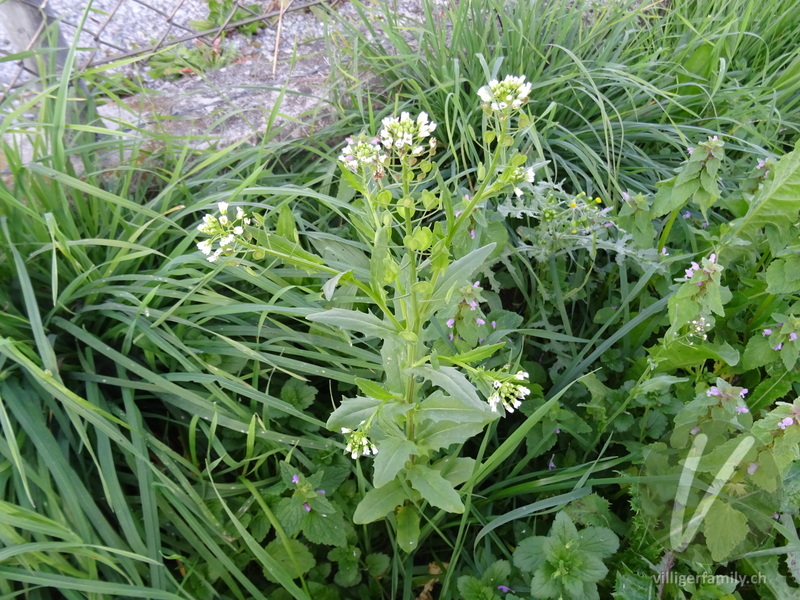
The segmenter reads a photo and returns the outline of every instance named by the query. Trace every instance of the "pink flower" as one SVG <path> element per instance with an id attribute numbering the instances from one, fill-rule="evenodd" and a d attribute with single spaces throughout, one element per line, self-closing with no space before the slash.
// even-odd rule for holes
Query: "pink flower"
<path id="1" fill-rule="evenodd" d="M 749 465 L 747 470 L 748 474 L 752 475 L 755 473 L 759 466 L 757 462 L 754 462 Z"/>
<path id="2" fill-rule="evenodd" d="M 784 430 L 789 426 L 793 425 L 795 420 L 791 417 L 787 417 L 778 423 L 779 428 L 783 430 Z"/>
<path id="3" fill-rule="evenodd" d="M 292 481 L 294 484 L 298 484 L 300 479 L 299 480 L 299 476 L 296 474 L 292 476 Z"/>
<path id="4" fill-rule="evenodd" d="M 470 233 L 471 239 L 475 239 L 476 233 L 476 231 L 474 229 L 470 231 Z"/>
<path id="5" fill-rule="evenodd" d="M 744 398 L 745 396 L 749 391 L 747 388 L 743 388 L 739 393 L 740 398 Z"/>
<path id="6" fill-rule="evenodd" d="M 453 327 L 455 323 L 455 318 L 451 318 L 446 321 L 447 328 L 453 328 Z"/>
<path id="7" fill-rule="evenodd" d="M 749 413 L 749 409 L 745 407 L 737 406 L 736 405 L 735 410 L 738 414 Z"/>
<path id="8" fill-rule="evenodd" d="M 453 333 L 450 333 L 449 336 L 449 340 L 451 343 L 454 339 Z"/>
<path id="9" fill-rule="evenodd" d="M 715 386 L 710 388 L 707 390 L 706 395 L 710 397 L 713 396 L 720 396 L 721 394 L 720 390 Z"/>
<path id="10" fill-rule="evenodd" d="M 548 464 L 548 470 L 552 470 L 556 468 L 556 464 L 554 462 L 554 455 L 552 455 L 550 460 Z"/>
<path id="11" fill-rule="evenodd" d="M 308 503 L 304 503 L 304 509 L 308 512 L 312 511 L 311 510 L 311 508 L 309 504 Z"/>
<path id="12" fill-rule="evenodd" d="M 690 432 L 691 435 L 695 435 L 700 432 L 700 427 L 694 427 Z"/>
<path id="13" fill-rule="evenodd" d="M 556 430 L 555 428 L 555 433 L 558 434 L 562 433 L 561 432 L 561 430 L 557 428 Z"/>
<path id="14" fill-rule="evenodd" d="M 496 328 L 496 321 L 492 320 L 494 321 L 491 321 L 491 324 L 492 328 Z"/>
<path id="15" fill-rule="evenodd" d="M 690 211 L 687 211 L 682 214 L 682 216 L 685 220 L 686 219 L 690 218 L 692 216 Z"/>
<path id="16" fill-rule="evenodd" d="M 473 287 L 475 288 L 479 288 L 480 286 L 480 281 L 476 281 L 473 283 Z"/>
<path id="17" fill-rule="evenodd" d="M 689 155 L 692 155 L 694 151 L 694 149 L 693 147 L 689 147 L 688 149 L 687 147 L 687 151 Z"/>
<path id="18" fill-rule="evenodd" d="M 772 330 L 768 328 L 767 328 L 763 330 L 762 334 L 763 336 L 767 336 L 772 334 Z"/>
<path id="19" fill-rule="evenodd" d="M 792 341 L 796 341 L 798 338 L 797 334 L 793 332 L 789 334 L 789 340 Z"/>
<path id="20" fill-rule="evenodd" d="M 777 345 L 773 347 L 773 350 L 778 351 L 782 349 L 782 343 L 778 343 Z"/>
<path id="21" fill-rule="evenodd" d="M 481 318 L 476 318 L 476 323 L 479 325 L 483 325 L 485 324 L 485 320 Z"/>

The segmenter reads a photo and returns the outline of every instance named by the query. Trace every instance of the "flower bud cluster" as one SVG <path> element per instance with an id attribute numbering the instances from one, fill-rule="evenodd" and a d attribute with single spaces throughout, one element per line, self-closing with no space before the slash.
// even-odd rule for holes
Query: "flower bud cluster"
<path id="1" fill-rule="evenodd" d="M 416 119 L 412 119 L 408 112 L 402 112 L 400 117 L 387 117 L 382 120 L 383 127 L 379 133 L 380 143 L 388 150 L 393 150 L 402 156 L 409 155 L 416 157 L 422 155 L 427 149 L 432 152 L 436 146 L 436 139 L 429 136 L 436 128 L 437 124 L 429 120 L 426 112 L 421 112 Z"/>
<path id="2" fill-rule="evenodd" d="M 347 169 L 357 174 L 361 168 L 371 169 L 374 168 L 381 171 L 388 158 L 379 143 L 380 141 L 377 137 L 369 140 L 363 135 L 357 138 L 346 138 L 347 145 L 343 148 L 339 157 L 339 161 L 343 163 Z"/>
<path id="3" fill-rule="evenodd" d="M 485 111 L 496 114 L 501 118 L 509 116 L 520 109 L 523 105 L 529 101 L 529 96 L 532 86 L 531 82 L 525 82 L 525 75 L 517 76 L 508 75 L 502 81 L 492 80 L 486 85 L 480 88 L 477 93 L 482 102 L 482 107 Z"/>
<path id="4" fill-rule="evenodd" d="M 529 374 L 523 371 L 519 371 L 511 376 L 495 379 L 492 384 L 494 391 L 487 401 L 492 411 L 497 413 L 500 403 L 507 412 L 512 413 L 520 406 L 522 402 L 530 393 L 530 389 L 523 385 L 514 382 L 528 380 Z"/>
<path id="5" fill-rule="evenodd" d="M 699 319 L 690 321 L 689 324 L 689 330 L 688 334 L 689 340 L 689 345 L 693 345 L 695 339 L 706 341 L 708 337 L 707 332 L 714 326 L 704 317 L 700 317 Z"/>
<path id="6" fill-rule="evenodd" d="M 229 206 L 227 202 L 218 202 L 219 216 L 208 214 L 204 215 L 203 222 L 196 228 L 202 233 L 212 237 L 197 243 L 197 247 L 207 258 L 208 262 L 216 262 L 223 254 L 229 256 L 234 253 L 236 244 L 244 233 L 244 226 L 249 225 L 252 221 L 244 212 L 241 207 L 237 207 L 235 218 L 229 218 L 228 213 Z M 218 247 L 214 249 L 214 242 L 218 242 Z"/>
<path id="7" fill-rule="evenodd" d="M 685 270 L 685 277 L 682 281 L 694 281 L 699 287 L 711 280 L 714 274 L 722 272 L 725 268 L 717 263 L 717 255 L 713 253 L 707 258 L 703 258 L 700 265 L 693 260 L 690 264 L 690 268 Z M 699 273 L 699 276 L 694 276 Z"/>
<path id="8" fill-rule="evenodd" d="M 514 187 L 514 192 L 517 197 L 523 196 L 523 191 L 518 185 L 522 183 L 533 183 L 535 179 L 535 170 L 531 167 L 515 167 L 510 174 L 509 181 Z"/>
<path id="9" fill-rule="evenodd" d="M 361 456 L 376 455 L 378 451 L 376 446 L 369 440 L 367 432 L 360 429 L 352 430 L 342 426 L 341 431 L 347 438 L 347 444 L 345 450 L 350 454 L 352 459 L 356 459 Z M 361 426 L 366 422 L 362 421 Z"/>

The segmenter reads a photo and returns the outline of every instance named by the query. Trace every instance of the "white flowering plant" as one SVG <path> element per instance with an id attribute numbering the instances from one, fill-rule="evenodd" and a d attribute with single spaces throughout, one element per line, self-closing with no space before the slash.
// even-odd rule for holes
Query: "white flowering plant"
<path id="1" fill-rule="evenodd" d="M 487 159 L 472 181 L 444 181 L 434 160 L 443 144 L 436 139 L 437 126 L 425 112 L 384 117 L 379 132 L 347 138 L 339 156 L 342 176 L 339 197 L 350 200 L 335 207 L 350 223 L 364 251 L 365 266 L 354 266 L 304 248 L 295 230 L 268 229 L 269 219 L 221 202 L 214 213 L 206 215 L 197 229 L 207 236 L 196 245 L 208 261 L 234 265 L 246 260 L 276 259 L 326 280 L 321 291 L 330 308 L 306 315 L 315 330 L 340 331 L 360 342 L 378 337 L 385 370 L 371 379 L 355 378 L 359 393 L 342 401 L 327 420 L 328 429 L 342 436 L 343 451 L 354 460 L 371 460 L 373 485 L 355 509 L 355 523 L 367 523 L 388 517 L 395 523 L 401 548 L 410 552 L 417 544 L 421 511 L 426 505 L 457 514 L 465 509 L 458 489 L 475 475 L 475 459 L 457 455 L 457 448 L 502 416 L 515 414 L 532 392 L 527 372 L 504 361 L 499 353 L 516 354 L 507 338 L 519 318 L 500 309 L 496 296 L 473 277 L 486 266 L 498 245 L 485 235 L 486 209 L 507 197 L 518 197 L 529 190 L 539 164 L 530 164 L 526 156 L 514 153 L 516 118 L 527 101 L 531 86 L 521 77 L 510 77 L 481 89 L 479 97 L 486 114 Z M 292 220 L 291 211 L 285 207 L 278 220 Z"/>

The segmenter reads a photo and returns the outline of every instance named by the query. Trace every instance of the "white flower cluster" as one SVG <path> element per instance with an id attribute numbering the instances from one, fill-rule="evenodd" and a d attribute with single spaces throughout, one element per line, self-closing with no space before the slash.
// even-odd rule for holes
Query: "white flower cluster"
<path id="1" fill-rule="evenodd" d="M 369 141 L 363 137 L 355 139 L 351 138 L 346 138 L 347 145 L 342 149 L 339 159 L 350 171 L 357 173 L 361 167 L 365 167 L 369 168 L 382 165 L 386 162 L 387 157 L 379 144 L 380 139 L 376 138 Z"/>
<path id="2" fill-rule="evenodd" d="M 531 82 L 525 82 L 525 75 L 517 76 L 507 75 L 503 81 L 491 80 L 488 85 L 481 87 L 477 92 L 482 102 L 482 106 L 485 110 L 503 115 L 507 115 L 514 111 L 518 110 L 529 101 L 529 96 L 532 86 Z"/>
<path id="3" fill-rule="evenodd" d="M 244 226 L 251 224 L 251 219 L 246 215 L 241 207 L 236 207 L 236 215 L 234 219 L 229 219 L 228 214 L 228 202 L 218 202 L 220 217 L 210 214 L 204 215 L 203 221 L 197 228 L 200 232 L 213 237 L 197 243 L 197 248 L 206 256 L 209 262 L 216 262 L 224 254 L 229 255 L 233 253 L 237 237 L 244 233 Z M 219 242 L 216 251 L 213 246 L 214 242 Z"/>
<path id="4" fill-rule="evenodd" d="M 367 433 L 360 430 L 352 430 L 342 426 L 341 433 L 347 436 L 347 443 L 345 450 L 350 453 L 352 459 L 356 459 L 361 456 L 376 455 L 378 451 L 375 445 L 369 439 Z"/>
<path id="5" fill-rule="evenodd" d="M 436 139 L 430 136 L 437 124 L 429 120 L 426 112 L 421 112 L 414 121 L 407 112 L 402 112 L 400 117 L 387 117 L 382 120 L 383 127 L 379 134 L 381 144 L 387 149 L 394 149 L 401 154 L 410 154 L 417 157 L 426 151 L 426 144 L 431 152 L 436 148 Z"/>
<path id="6" fill-rule="evenodd" d="M 493 386 L 495 391 L 487 400 L 490 407 L 493 412 L 497 412 L 498 406 L 502 403 L 503 407 L 507 412 L 512 413 L 520 406 L 522 402 L 530 393 L 530 389 L 522 385 L 513 383 L 513 380 L 520 381 L 528 380 L 529 374 L 523 371 L 518 371 L 515 375 L 504 380 L 493 380 Z"/>
<path id="7" fill-rule="evenodd" d="M 514 187 L 514 192 L 517 197 L 523 196 L 523 190 L 517 185 L 524 182 L 527 183 L 533 183 L 535 179 L 535 170 L 531 167 L 515 167 L 511 173 L 510 178 L 510 182 Z"/>
<path id="8" fill-rule="evenodd" d="M 689 324 L 689 332 L 688 337 L 690 338 L 689 345 L 693 345 L 694 341 L 692 340 L 695 338 L 701 339 L 704 341 L 708 339 L 707 332 L 712 328 L 712 324 L 707 321 L 705 317 L 700 317 L 699 319 L 690 321 Z"/>

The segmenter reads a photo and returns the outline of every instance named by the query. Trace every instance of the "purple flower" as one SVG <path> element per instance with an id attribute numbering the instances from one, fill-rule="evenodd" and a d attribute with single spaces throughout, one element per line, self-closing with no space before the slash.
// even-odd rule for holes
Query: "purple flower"
<path id="1" fill-rule="evenodd" d="M 784 430 L 789 426 L 793 425 L 795 420 L 791 417 L 787 417 L 778 423 L 779 428 L 783 430 Z"/>
<path id="2" fill-rule="evenodd" d="M 768 328 L 766 329 L 764 329 L 762 333 L 763 336 L 767 336 L 772 334 L 772 330 Z"/>
<path id="3" fill-rule="evenodd" d="M 691 435 L 695 435 L 700 432 L 700 427 L 694 427 L 690 432 Z"/>
<path id="4" fill-rule="evenodd" d="M 305 502 L 303 506 L 306 511 L 309 512 L 311 511 L 311 508 L 309 504 Z"/>
<path id="5" fill-rule="evenodd" d="M 455 323 L 455 318 L 451 318 L 446 321 L 447 328 L 453 328 L 453 327 Z"/>
<path id="6" fill-rule="evenodd" d="M 476 301 L 475 300 L 471 300 L 469 304 L 470 308 L 472 311 L 476 310 L 477 306 L 478 306 Z"/>
<path id="7" fill-rule="evenodd" d="M 451 343 L 454 339 L 454 337 L 452 331 L 449 335 L 449 340 Z"/>
<path id="8" fill-rule="evenodd" d="M 693 147 L 689 147 L 688 149 L 687 147 L 687 151 L 689 155 L 692 155 L 694 151 L 694 149 Z"/>
<path id="9" fill-rule="evenodd" d="M 691 218 L 691 212 L 687 210 L 687 211 L 682 214 L 682 217 L 685 219 Z"/>
<path id="10" fill-rule="evenodd" d="M 326 495 L 326 494 L 325 490 L 317 490 L 317 493 L 322 495 Z"/>
<path id="11" fill-rule="evenodd" d="M 485 320 L 481 318 L 476 318 L 476 323 L 479 325 L 483 325 L 485 324 Z"/>
<path id="12" fill-rule="evenodd" d="M 778 351 L 782 349 L 782 343 L 778 343 L 777 345 L 773 347 L 773 350 Z"/>
<path id="13" fill-rule="evenodd" d="M 463 211 L 459 210 L 457 211 L 455 211 L 454 216 L 457 217 L 461 215 Z"/>
<path id="14" fill-rule="evenodd" d="M 621 194 L 624 201 L 629 202 L 630 202 L 631 198 L 629 194 L 626 192 L 622 192 Z"/>
<path id="15" fill-rule="evenodd" d="M 743 388 L 739 393 L 740 398 L 744 398 L 745 396 L 749 391 L 747 388 Z"/>
<path id="16" fill-rule="evenodd" d="M 496 328 L 496 321 L 492 320 L 494 321 L 491 321 L 491 324 L 492 328 Z"/>
<path id="17" fill-rule="evenodd" d="M 757 169 L 763 169 L 765 166 L 766 159 L 759 159 L 757 165 Z"/>
<path id="18" fill-rule="evenodd" d="M 665 256 L 669 256 L 669 254 L 666 247 L 662 247 L 661 251 L 661 255 Z"/>
<path id="19" fill-rule="evenodd" d="M 720 390 L 715 386 L 710 388 L 706 391 L 706 395 L 710 397 L 713 396 L 720 396 L 721 394 Z"/>
<path id="20" fill-rule="evenodd" d="M 797 334 L 793 332 L 789 334 L 789 340 L 792 341 L 796 341 L 798 338 Z"/>
<path id="21" fill-rule="evenodd" d="M 562 433 L 561 432 L 561 430 L 557 428 L 556 430 L 555 428 L 555 433 L 558 434 Z"/>
<path id="22" fill-rule="evenodd" d="M 292 482 L 295 484 L 299 484 L 300 478 L 298 477 L 300 476 L 296 474 L 292 476 Z"/>
<path id="23" fill-rule="evenodd" d="M 749 465 L 747 470 L 748 474 L 752 475 L 755 473 L 759 466 L 757 462 L 754 462 Z"/>
<path id="24" fill-rule="evenodd" d="M 498 584 L 497 589 L 504 593 L 508 593 L 512 591 L 513 590 L 509 587 L 504 585 L 499 585 Z"/>
<path id="25" fill-rule="evenodd" d="M 552 455 L 550 460 L 548 464 L 548 470 L 552 470 L 556 468 L 556 464 L 554 462 L 554 455 Z"/>
<path id="26" fill-rule="evenodd" d="M 473 228 L 470 232 L 471 239 L 475 239 L 476 233 L 476 232 Z"/>
<path id="27" fill-rule="evenodd" d="M 734 410 L 738 413 L 740 414 L 749 413 L 749 409 L 745 407 L 740 406 L 736 406 Z"/>
<path id="28" fill-rule="evenodd" d="M 478 338 L 478 343 L 483 343 L 485 338 Z"/>
<path id="29" fill-rule="evenodd" d="M 707 221 L 703 221 L 701 224 L 701 228 L 707 228 L 709 224 Z"/>
<path id="30" fill-rule="evenodd" d="M 480 286 L 480 281 L 476 281 L 473 283 L 473 287 L 475 288 L 479 288 Z"/>

